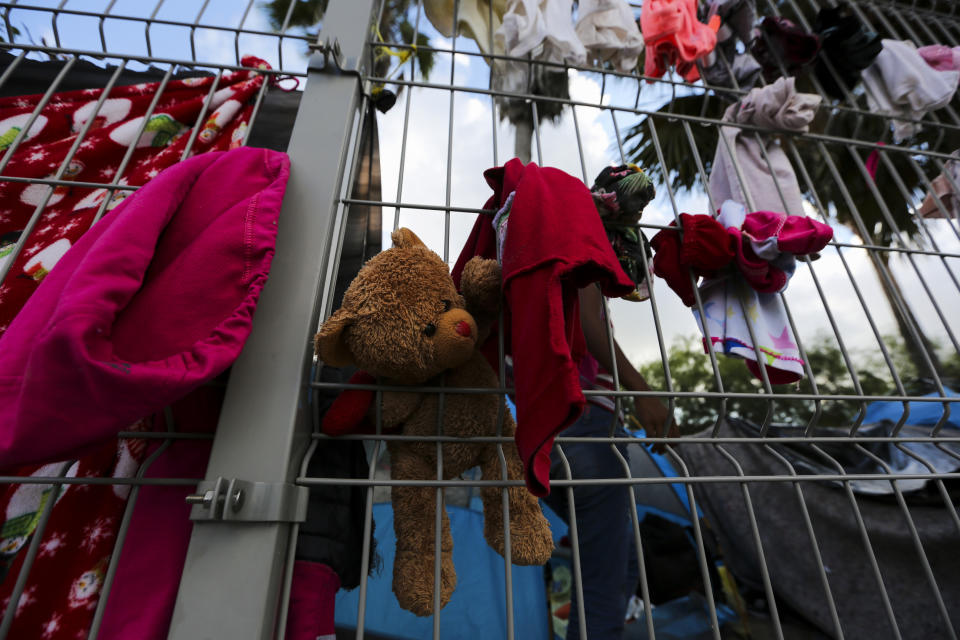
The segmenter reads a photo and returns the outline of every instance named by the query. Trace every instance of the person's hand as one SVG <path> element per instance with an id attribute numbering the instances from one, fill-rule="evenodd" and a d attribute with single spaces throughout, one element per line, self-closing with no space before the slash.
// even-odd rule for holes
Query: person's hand
<path id="1" fill-rule="evenodd" d="M 665 431 L 668 438 L 679 437 L 679 427 L 665 405 L 658 398 L 648 397 L 642 397 L 634 399 L 634 404 L 638 420 L 644 428 L 648 437 L 662 437 Z M 665 450 L 664 443 L 655 443 L 652 448 L 654 452 L 662 454 Z"/>

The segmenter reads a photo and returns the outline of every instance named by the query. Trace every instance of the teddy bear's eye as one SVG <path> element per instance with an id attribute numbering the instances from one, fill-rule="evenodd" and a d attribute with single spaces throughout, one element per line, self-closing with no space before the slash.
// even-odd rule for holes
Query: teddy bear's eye
<path id="1" fill-rule="evenodd" d="M 442 300 L 444 313 L 450 310 L 452 306 L 452 304 L 450 300 Z"/>
<path id="2" fill-rule="evenodd" d="M 423 330 L 423 332 L 426 336 L 431 337 L 436 333 L 436 326 L 432 323 L 428 323 Z"/>

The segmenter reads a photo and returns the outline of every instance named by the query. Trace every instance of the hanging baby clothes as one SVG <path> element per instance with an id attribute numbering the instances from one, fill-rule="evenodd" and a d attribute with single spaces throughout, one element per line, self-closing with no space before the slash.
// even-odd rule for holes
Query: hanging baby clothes
<path id="1" fill-rule="evenodd" d="M 694 309 L 694 315 L 704 336 L 704 346 L 728 355 L 743 358 L 748 369 L 758 378 L 762 377 L 757 361 L 756 350 L 761 353 L 768 378 L 772 384 L 786 384 L 800 380 L 804 376 L 803 363 L 781 299 L 776 293 L 784 290 L 795 269 L 795 256 L 821 251 L 832 236 L 832 230 L 827 226 L 805 217 L 789 217 L 782 213 L 758 212 L 747 215 L 742 205 L 729 201 L 723 204 L 716 220 L 734 239 L 737 268 L 716 278 L 706 280 L 699 289 L 703 305 L 704 316 Z M 706 336 L 708 331 L 710 338 L 709 345 Z"/>
<path id="2" fill-rule="evenodd" d="M 821 53 L 817 60 L 814 72 L 819 83 L 828 95 L 835 98 L 844 98 L 844 89 L 851 92 L 860 80 L 861 72 L 871 65 L 882 49 L 881 36 L 875 32 L 866 30 L 862 21 L 854 14 L 847 3 L 841 3 L 834 7 L 825 6 L 818 13 L 812 29 L 821 38 Z"/>
<path id="3" fill-rule="evenodd" d="M 217 376 L 236 359 L 252 326 L 252 316 L 272 260 L 280 206 L 290 167 L 285 153 L 243 147 L 230 152 L 200 154 L 164 171 L 85 232 L 42 282 L 0 340 L 0 465 L 4 468 L 34 462 L 47 465 L 19 475 L 56 475 L 63 463 L 50 464 L 50 460 L 82 458 L 65 472 L 69 475 L 132 477 L 150 448 L 140 440 L 116 440 L 117 433 Z M 64 639 L 87 635 L 130 486 L 69 486 L 60 492 L 13 623 L 14 637 Z M 185 517 L 172 517 L 166 507 L 188 508 L 183 499 L 192 487 L 142 487 L 125 549 L 140 572 L 126 573 L 122 560 L 99 638 L 164 638 L 183 560 L 190 523 Z M 36 524 L 43 485 L 10 485 L 0 496 L 5 521 L 0 531 L 8 574 L 0 585 L 0 596 L 9 596 L 25 555 L 15 553 L 27 543 Z M 182 450 L 176 442 L 149 470 L 172 477 L 202 477 L 207 457 Z M 112 632 L 110 609 L 116 598 L 123 623 Z M 180 527 L 170 536 L 158 524 Z M 200 427 L 210 432 L 216 424 L 206 420 Z M 192 430 L 178 420 L 178 430 Z M 148 524 L 138 524 L 140 513 Z M 141 423 L 132 430 L 150 428 Z"/>
<path id="4" fill-rule="evenodd" d="M 706 58 L 716 45 L 716 34 L 720 26 L 720 18 L 714 15 L 706 25 L 697 20 L 697 0 L 646 0 L 641 11 L 641 28 L 646 48 L 644 74 L 653 78 L 662 77 L 670 67 L 674 67 L 679 75 L 689 82 L 697 80 L 700 76 L 696 63 Z"/>
<path id="5" fill-rule="evenodd" d="M 709 180 L 709 189 L 714 201 L 720 203 L 729 199 L 758 210 L 783 211 L 789 215 L 804 215 L 802 197 L 795 173 L 786 154 L 772 136 L 733 126 L 723 126 L 717 147 Z M 765 130 L 786 130 L 806 132 L 821 101 L 821 96 L 795 92 L 795 78 L 781 78 L 769 86 L 752 89 L 740 103 L 729 106 L 724 115 L 724 121 L 757 126 Z M 738 178 L 737 165 L 743 178 L 743 185 Z"/>
<path id="6" fill-rule="evenodd" d="M 721 25 L 717 35 L 717 46 L 704 61 L 703 77 L 707 84 L 718 87 L 736 88 L 746 90 L 751 89 L 759 78 L 762 68 L 749 51 L 739 52 L 737 48 L 737 40 L 742 41 L 748 50 L 753 38 L 753 30 L 756 19 L 756 10 L 753 0 L 714 0 L 709 5 L 708 16 L 717 15 L 721 20 Z M 726 96 L 731 95 L 724 93 L 720 95 Z"/>
<path id="7" fill-rule="evenodd" d="M 145 123 L 147 111 L 158 90 L 160 82 L 114 87 L 97 114 L 92 113 L 104 89 L 79 90 L 54 94 L 37 117 L 5 169 L 5 174 L 30 178 L 53 178 L 82 128 L 92 116 L 95 122 L 61 177 L 67 181 L 106 182 L 114 177 L 131 143 L 136 145 L 119 185 L 142 185 L 181 158 L 215 76 L 169 81 L 157 105 Z M 110 190 L 61 185 L 54 187 L 44 210 L 0 289 L 0 336 L 46 274 L 90 226 Z M 242 145 L 258 90 L 267 79 L 252 69 L 222 74 L 194 141 L 192 154 L 234 148 Z M 15 238 L 25 230 L 35 209 L 47 197 L 48 185 L 16 182 L 0 183 L 0 238 Z M 27 123 L 43 95 L 32 95 L 0 99 L 0 152 L 8 148 Z M 270 69 L 265 61 L 248 55 L 242 59 L 243 66 Z M 105 207 L 111 210 L 132 191 L 117 190 Z"/>
<path id="8" fill-rule="evenodd" d="M 895 142 L 899 143 L 919 132 L 922 127 L 919 123 L 895 119 L 899 117 L 921 120 L 927 112 L 944 107 L 949 103 L 957 89 L 960 78 L 960 71 L 938 71 L 925 62 L 912 42 L 887 39 L 883 39 L 881 51 L 871 66 L 863 71 L 862 76 L 867 92 L 868 103 L 872 112 L 894 117 L 892 124 Z"/>
<path id="9" fill-rule="evenodd" d="M 766 16 L 761 23 L 758 34 L 754 40 L 751 50 L 756 60 L 763 67 L 763 74 L 767 82 L 772 82 L 785 73 L 789 76 L 799 75 L 807 71 L 814 60 L 820 48 L 820 41 L 816 34 L 809 33 L 786 18 Z"/>
<path id="10" fill-rule="evenodd" d="M 513 159 L 504 166 L 491 169 L 483 174 L 494 192 L 483 208 L 493 211 L 500 209 L 514 192 L 502 254 L 504 300 L 506 304 L 506 353 L 513 357 L 517 412 L 516 444 L 524 466 L 528 490 L 539 496 L 549 493 L 550 452 L 555 434 L 571 424 L 581 413 L 586 403 L 579 383 L 579 363 L 587 349 L 579 323 L 578 289 L 598 281 L 605 296 L 618 297 L 632 292 L 635 285 L 621 268 L 607 238 L 588 188 L 580 181 L 559 170 Z M 496 232 L 489 216 L 479 216 L 451 274 L 458 285 L 465 264 L 474 254 L 494 259 L 497 254 Z M 498 360 L 498 340 L 495 334 L 484 345 L 483 352 L 494 365 Z"/>
<path id="11" fill-rule="evenodd" d="M 916 52 L 934 69 L 940 71 L 955 71 L 960 70 L 960 46 L 956 47 L 950 47 L 938 44 L 921 47 Z"/>
<path id="12" fill-rule="evenodd" d="M 454 30 L 454 15 L 456 4 L 455 0 L 424 0 L 423 8 L 426 16 L 437 31 L 447 38 L 453 37 L 455 31 L 474 40 L 483 54 L 504 53 L 500 51 L 491 51 L 492 36 L 501 26 L 503 16 L 506 10 L 507 0 L 459 0 L 457 11 L 457 28 Z"/>
<path id="13" fill-rule="evenodd" d="M 949 160 L 944 163 L 944 170 L 935 178 L 931 181 L 932 187 L 932 192 L 928 192 L 917 212 L 922 218 L 937 218 L 950 217 L 956 220 L 960 220 L 960 201 L 954 185 L 960 188 L 960 160 Z M 946 216 L 937 204 L 934 194 L 941 202 L 946 212 Z M 960 158 L 960 151 L 956 151 L 951 155 Z"/>
<path id="14" fill-rule="evenodd" d="M 587 51 L 590 58 L 600 62 L 610 62 L 617 71 L 628 73 L 635 69 L 640 55 L 644 49 L 644 42 L 631 9 L 624 0 L 580 0 L 578 9 L 579 17 L 574 30 Z"/>
<path id="15" fill-rule="evenodd" d="M 500 92 L 527 93 L 564 99 L 569 97 L 566 70 L 560 67 L 535 63 L 542 62 L 580 66 L 586 64 L 586 50 L 575 33 L 572 20 L 572 0 L 509 0 L 502 24 L 493 37 L 497 53 L 520 58 L 531 56 L 533 63 L 496 59 L 493 64 L 493 89 Z M 498 99 L 502 116 L 514 122 L 531 119 L 530 105 L 523 100 Z M 564 103 L 551 101 L 537 102 L 539 118 L 546 119 L 559 117 Z"/>

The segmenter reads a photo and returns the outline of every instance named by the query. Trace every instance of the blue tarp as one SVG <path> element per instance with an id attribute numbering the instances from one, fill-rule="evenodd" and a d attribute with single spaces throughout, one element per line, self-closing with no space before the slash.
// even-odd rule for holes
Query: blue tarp
<path id="1" fill-rule="evenodd" d="M 493 638 L 506 637 L 506 619 L 504 561 L 486 542 L 483 536 L 483 515 L 480 511 L 447 505 L 454 544 L 453 559 L 457 574 L 457 585 L 449 604 L 440 611 L 440 629 L 442 638 Z M 378 552 L 382 558 L 382 570 L 368 581 L 365 627 L 368 631 L 391 638 L 410 640 L 433 638 L 433 618 L 417 616 L 400 608 L 391 588 L 395 543 L 392 506 L 388 503 L 374 504 L 373 513 Z M 515 637 L 534 640 L 549 638 L 549 616 L 543 570 L 540 566 L 514 566 L 512 570 Z M 358 588 L 348 592 L 341 590 L 336 597 L 335 622 L 338 628 L 356 628 L 359 593 Z"/>
<path id="2" fill-rule="evenodd" d="M 942 417 L 944 410 L 944 404 L 933 402 L 915 402 L 908 402 L 909 414 L 906 424 L 911 425 L 935 425 Z M 900 420 L 904 409 L 902 402 L 894 401 L 876 401 L 868 405 L 863 424 L 869 424 L 885 420 L 889 420 L 895 423 Z M 960 429 L 960 402 L 950 402 L 950 416 L 944 425 Z M 957 397 L 959 394 L 951 389 L 945 389 L 946 394 L 951 397 Z M 929 393 L 924 397 L 940 397 L 939 393 Z"/>

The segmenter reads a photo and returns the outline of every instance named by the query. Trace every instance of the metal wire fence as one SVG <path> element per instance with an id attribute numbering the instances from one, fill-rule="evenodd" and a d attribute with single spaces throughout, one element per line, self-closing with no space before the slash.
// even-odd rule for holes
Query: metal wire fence
<path id="1" fill-rule="evenodd" d="M 426 18 L 422 2 L 330 3 L 319 36 L 291 25 L 299 3 L 290 1 L 272 27 L 253 0 L 244 5 L 94 4 L 64 0 L 56 4 L 0 2 L 11 58 L 0 76 L 0 91 L 15 96 L 22 69 L 37 61 L 55 69 L 33 114 L 0 161 L 0 181 L 50 185 L 0 273 L 3 282 L 57 186 L 135 191 L 121 181 L 135 142 L 110 182 L 77 183 L 63 177 L 91 125 L 84 128 L 52 178 L 24 179 L 3 172 L 45 104 L 67 87 L 82 61 L 95 61 L 107 89 L 126 83 L 127 74 L 160 67 L 154 108 L 168 82 L 187 70 L 215 76 L 204 104 L 208 106 L 224 73 L 240 69 L 241 56 L 251 49 L 273 66 L 260 74 L 307 80 L 289 140 L 292 168 L 271 280 L 260 303 L 254 333 L 231 375 L 204 484 L 214 506 L 232 479 L 285 487 L 351 486 L 365 489 L 364 543 L 356 620 L 349 633 L 373 638 L 368 576 L 375 503 L 387 501 L 386 488 L 403 485 L 435 488 L 435 585 L 440 583 L 442 510 L 483 488 L 500 488 L 505 522 L 509 520 L 508 488 L 522 481 L 444 476 L 445 445 L 460 441 L 442 432 L 416 441 L 436 443 L 437 476 L 399 482 L 386 473 L 385 448 L 413 437 L 385 433 L 378 413 L 373 435 L 342 436 L 365 443 L 370 464 L 368 478 L 345 478 L 319 473 L 310 461 L 330 440 L 319 431 L 321 397 L 350 388 L 382 393 L 410 388 L 320 381 L 324 364 L 313 360 L 309 337 L 333 310 L 359 262 L 377 252 L 379 228 L 411 227 L 449 264 L 455 260 L 486 194 L 480 173 L 509 159 L 524 142 L 503 111 L 507 103 L 529 109 L 531 160 L 563 168 L 589 185 L 602 165 L 637 162 L 658 179 L 659 196 L 637 229 L 650 237 L 687 212 L 704 213 L 718 208 L 706 186 L 721 127 L 736 127 L 759 140 L 771 131 L 722 119 L 723 109 L 748 93 L 746 88 L 686 82 L 671 73 L 659 79 L 597 66 L 574 66 L 495 54 L 491 32 L 486 53 L 464 35 L 444 38 Z M 803 388 L 774 386 L 762 366 L 759 380 L 737 386 L 713 349 L 698 357 L 705 382 L 692 387 L 671 365 L 671 341 L 697 327 L 664 286 L 653 285 L 649 302 L 634 306 L 604 301 L 604 315 L 631 356 L 649 360 L 663 386 L 646 391 L 584 389 L 584 395 L 613 397 L 619 414 L 633 398 L 660 398 L 682 420 L 694 402 L 709 407 L 704 430 L 678 440 L 618 435 L 556 439 L 557 453 L 582 442 L 611 450 L 618 463 L 599 479 L 567 475 L 552 479 L 553 491 L 567 494 L 573 593 L 583 594 L 574 489 L 592 485 L 627 487 L 631 506 L 651 487 L 674 486 L 686 499 L 709 636 L 739 637 L 718 616 L 723 590 L 715 567 L 717 538 L 735 575 L 765 602 L 762 622 L 753 614 L 753 637 L 791 637 L 799 610 L 809 637 L 865 638 L 862 616 L 873 618 L 885 637 L 956 637 L 956 564 L 948 550 L 960 533 L 955 490 L 960 452 L 952 385 L 957 384 L 960 223 L 947 202 L 933 196 L 939 219 L 916 213 L 938 173 L 959 189 L 947 167 L 960 143 L 959 101 L 919 118 L 896 117 L 923 126 L 923 134 L 902 144 L 889 142 L 890 117 L 871 112 L 864 87 L 846 87 L 827 59 L 828 73 L 843 89 L 835 100 L 811 74 L 804 89 L 823 98 L 809 133 L 775 132 L 798 178 L 807 214 L 839 230 L 819 259 L 804 258 L 790 289 L 779 295 L 805 366 Z M 282 638 L 300 515 L 233 521 L 195 499 L 194 528 L 169 637 Z M 851 2 L 852 11 L 865 28 L 890 38 L 960 47 L 960 19 L 954 2 Z M 133 484 L 89 638 L 94 639 L 141 485 L 196 485 L 200 479 L 146 478 L 153 455 L 132 478 L 67 478 L 67 464 L 59 477 L 0 477 L 2 483 Z M 496 90 L 495 60 L 558 69 L 572 80 L 568 97 Z M 656 623 L 641 518 L 630 508 L 632 530 L 646 638 L 668 633 Z M 619 446 L 670 444 L 665 455 L 677 476 L 637 475 Z M 490 596 L 504 611 L 503 638 L 518 637 L 508 526 L 503 581 Z M 760 0 L 759 14 L 787 17 L 809 31 L 820 5 L 813 0 Z M 50 501 L 34 532 L 9 602 L 19 602 L 55 501 Z M 810 347 L 822 337 L 833 347 L 843 384 L 824 379 Z M 885 431 L 869 431 L 870 404 L 885 401 L 903 406 Z M 245 143 L 256 144 L 264 107 L 275 92 L 266 81 L 256 96 Z M 150 438 L 169 443 L 211 436 L 178 432 L 172 420 L 164 433 L 122 432 L 120 438 Z M 500 388 L 419 387 L 423 394 L 513 394 L 503 381 Z M 391 112 L 372 117 L 372 102 L 384 86 L 400 96 Z M 379 175 L 364 182 L 370 138 L 379 139 Z M 806 606 L 790 581 L 793 562 L 813 587 Z M 435 589 L 431 637 L 458 637 L 441 631 L 440 589 Z M 905 591 L 921 592 L 923 625 L 908 608 Z M 397 40 L 382 25 L 403 18 L 413 29 Z M 475 442 L 496 445 L 501 459 L 512 438 L 495 435 Z M 919 428 L 914 415 L 929 405 L 943 410 Z M 5 608 L 0 638 L 8 638 L 17 607 Z M 203 107 L 182 157 L 189 156 L 207 109 Z M 577 594 L 581 638 L 591 614 Z M 564 114 L 554 121 L 538 117 L 545 104 Z M 896 469 L 881 448 L 910 463 Z M 500 381 L 507 379 L 504 346 L 500 345 Z M 856 567 L 840 563 L 845 553 L 856 557 Z M 697 292 L 695 309 L 705 317 L 704 302 Z M 798 534 L 785 539 L 783 520 Z M 788 406 L 793 423 L 778 423 Z M 881 170 L 871 174 L 870 153 Z M 454 25 L 463 3 L 454 2 Z"/>

